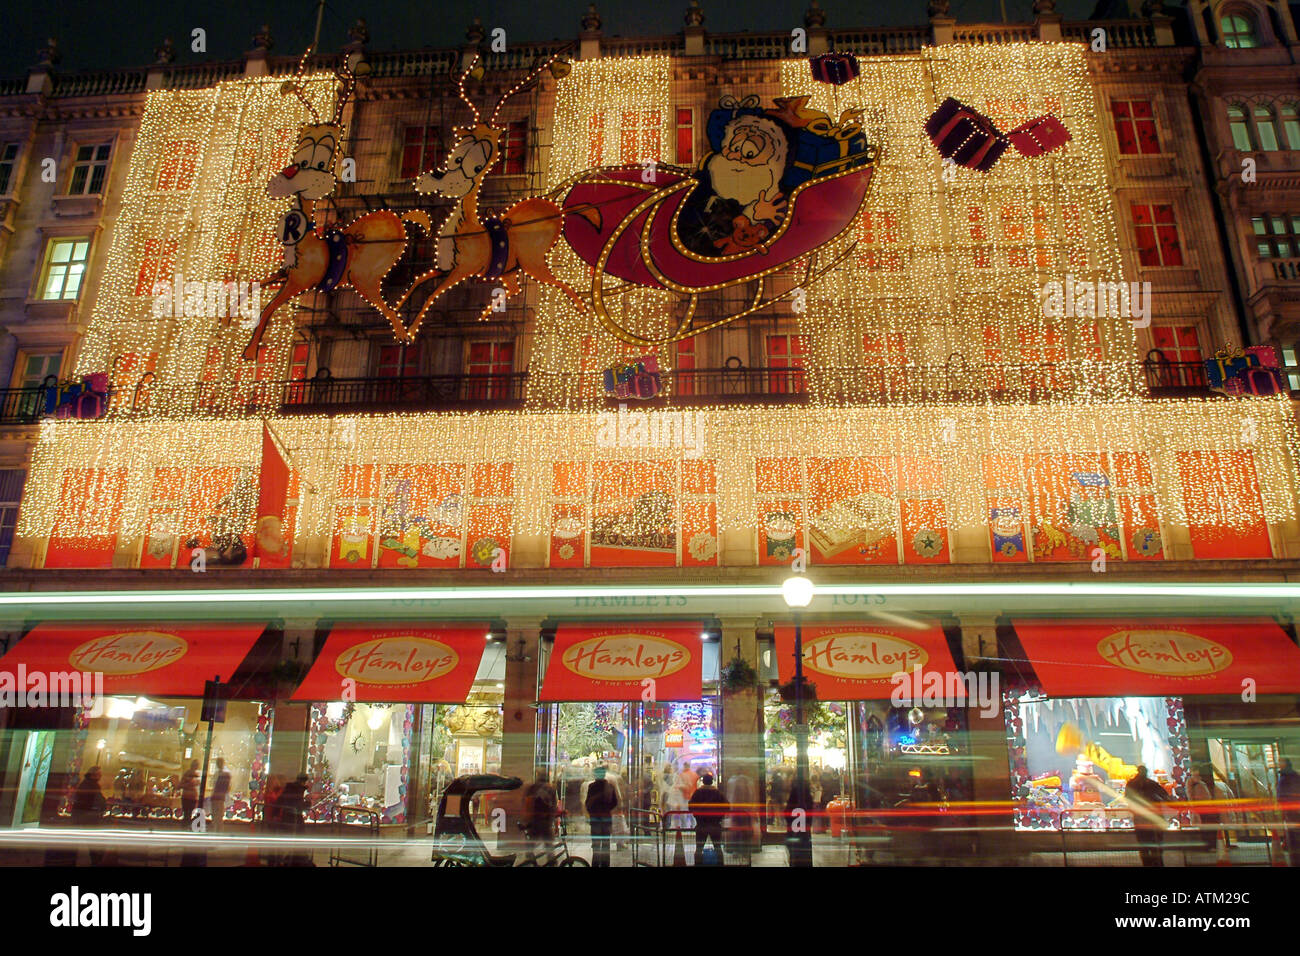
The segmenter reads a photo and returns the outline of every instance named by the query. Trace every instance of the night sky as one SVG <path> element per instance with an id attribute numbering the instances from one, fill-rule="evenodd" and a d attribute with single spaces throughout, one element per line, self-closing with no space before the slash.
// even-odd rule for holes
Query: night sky
<path id="1" fill-rule="evenodd" d="M 59 71 L 137 66 L 151 64 L 154 50 L 168 35 L 176 42 L 177 63 L 238 58 L 251 46 L 251 37 L 262 22 L 270 25 L 277 55 L 297 55 L 311 42 L 316 16 L 316 0 L 261 0 L 247 5 L 213 0 L 58 0 L 9 4 L 5 17 L 6 41 L 0 49 L 0 78 L 22 76 L 37 60 L 37 52 L 49 36 L 57 37 L 63 57 Z M 359 16 L 368 20 L 372 50 L 455 46 L 463 42 L 465 28 L 477 14 L 488 29 L 504 26 L 509 41 L 574 39 L 589 0 L 450 0 L 421 3 L 379 3 L 372 0 L 334 0 L 325 7 L 321 48 L 336 49 L 347 41 L 346 28 Z M 801 26 L 808 0 L 701 0 L 709 32 L 769 32 Z M 679 32 L 688 0 L 605 0 L 597 3 L 605 35 L 664 35 Z M 887 0 L 875 3 L 823 0 L 830 28 L 925 23 L 925 0 Z M 997 22 L 1004 2 L 1009 21 L 1032 21 L 1031 0 L 951 0 L 952 14 L 961 22 Z M 1084 19 L 1092 12 L 1097 0 L 1058 0 L 1057 10 L 1068 19 Z M 195 26 L 207 29 L 207 54 L 190 52 L 190 35 Z"/>

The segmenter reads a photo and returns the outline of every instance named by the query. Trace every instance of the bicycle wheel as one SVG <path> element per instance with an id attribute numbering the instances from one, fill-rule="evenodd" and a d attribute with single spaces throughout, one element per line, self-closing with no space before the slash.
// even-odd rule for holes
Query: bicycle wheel
<path id="1" fill-rule="evenodd" d="M 572 856 L 562 861 L 559 865 L 562 867 L 573 867 L 590 868 L 590 863 L 586 859 Z"/>

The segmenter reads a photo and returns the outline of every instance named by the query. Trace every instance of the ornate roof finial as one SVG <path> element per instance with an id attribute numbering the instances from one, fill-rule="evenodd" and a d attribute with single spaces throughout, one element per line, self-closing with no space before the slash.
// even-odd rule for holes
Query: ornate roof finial
<path id="1" fill-rule="evenodd" d="M 1056 5 L 1055 0 L 1034 0 L 1032 7 L 1032 11 L 1035 15 L 1050 14 L 1055 13 Z"/>
<path id="2" fill-rule="evenodd" d="M 586 13 L 581 20 L 581 25 L 584 32 L 593 33 L 599 31 L 602 25 L 602 21 L 596 9 L 596 5 L 593 3 L 589 5 Z"/>
<path id="3" fill-rule="evenodd" d="M 689 27 L 698 27 L 702 26 L 705 20 L 705 15 L 700 5 L 699 0 L 691 0 L 685 13 L 684 20 L 685 24 Z"/>
<path id="4" fill-rule="evenodd" d="M 367 24 L 364 18 L 358 18 L 348 30 L 348 36 L 351 44 L 357 46 L 364 46 L 369 43 L 370 37 Z"/>
<path id="5" fill-rule="evenodd" d="M 930 0 L 927 9 L 928 18 L 933 19 L 937 17 L 946 17 L 950 16 L 950 0 Z"/>
<path id="6" fill-rule="evenodd" d="M 269 25 L 264 24 L 257 33 L 254 34 L 252 42 L 254 51 L 268 51 L 272 48 L 274 44 Z"/>
<path id="7" fill-rule="evenodd" d="M 475 16 L 466 32 L 466 39 L 471 44 L 476 45 L 482 42 L 487 35 L 480 16 Z"/>
<path id="8" fill-rule="evenodd" d="M 816 29 L 824 27 L 826 22 L 826 15 L 824 10 L 820 6 L 817 0 L 811 0 L 810 7 L 805 11 L 804 20 L 806 29 Z"/>
<path id="9" fill-rule="evenodd" d="M 175 52 L 173 39 L 168 36 L 154 52 L 156 64 L 171 64 L 175 59 Z"/>
<path id="10" fill-rule="evenodd" d="M 47 39 L 45 46 L 38 51 L 38 65 L 45 66 L 52 66 L 58 63 L 61 59 L 61 53 L 58 48 L 58 40 L 52 37 Z"/>

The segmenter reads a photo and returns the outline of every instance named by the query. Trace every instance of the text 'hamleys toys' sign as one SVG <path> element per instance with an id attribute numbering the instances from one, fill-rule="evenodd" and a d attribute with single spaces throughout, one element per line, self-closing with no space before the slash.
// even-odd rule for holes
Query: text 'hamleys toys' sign
<path id="1" fill-rule="evenodd" d="M 619 625 L 609 627 L 565 626 L 558 629 L 541 696 L 543 701 L 698 700 L 701 695 L 701 667 L 698 625 L 671 627 L 647 625 Z"/>
<path id="2" fill-rule="evenodd" d="M 1241 694 L 1248 689 L 1257 694 L 1300 692 L 1300 650 L 1273 619 L 1244 617 L 1232 619 L 1156 619 L 1123 621 L 1094 619 L 1014 620 L 1015 631 L 1045 695 L 1056 697 L 1166 695 L 1175 694 Z"/>
<path id="3" fill-rule="evenodd" d="M 292 699 L 296 700 L 327 701 L 463 703 L 469 695 L 483 651 L 486 624 L 443 628 L 389 628 L 353 627 L 336 629 L 330 633 L 322 652 Z"/>
<path id="4" fill-rule="evenodd" d="M 893 674 L 918 671 L 924 674 L 935 670 L 944 676 L 955 668 L 941 628 L 926 622 L 916 629 L 886 628 L 868 624 L 810 625 L 802 628 L 803 667 L 806 679 L 817 686 L 817 696 L 824 700 L 886 699 L 891 695 Z M 794 675 L 795 629 L 784 624 L 775 629 L 779 676 L 783 682 L 792 679 Z"/>
<path id="5" fill-rule="evenodd" d="M 44 623 L 32 629 L 0 662 L 0 669 L 23 664 L 29 673 L 74 671 L 103 674 L 105 691 L 111 694 L 202 697 L 205 681 L 219 677 L 229 682 L 267 626 L 264 622 L 238 623 L 133 623 L 101 625 Z"/>

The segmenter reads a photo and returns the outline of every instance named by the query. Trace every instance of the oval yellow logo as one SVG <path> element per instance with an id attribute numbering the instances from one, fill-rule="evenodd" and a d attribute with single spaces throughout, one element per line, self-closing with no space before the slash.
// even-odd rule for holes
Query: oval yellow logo
<path id="1" fill-rule="evenodd" d="M 1125 629 L 1113 633 L 1102 639 L 1097 646 L 1098 652 L 1107 662 L 1126 669 L 1148 674 L 1168 676 L 1203 676 L 1223 670 L 1230 666 L 1233 659 L 1230 650 L 1216 642 L 1188 632 L 1162 629 Z"/>
<path id="2" fill-rule="evenodd" d="M 562 653 L 561 662 L 566 669 L 582 677 L 614 681 L 639 681 L 647 677 L 661 678 L 681 670 L 691 662 L 691 651 L 686 647 L 663 637 L 634 633 L 620 633 L 591 638 L 574 645 Z"/>
<path id="3" fill-rule="evenodd" d="M 886 679 L 901 671 L 909 671 L 915 667 L 924 667 L 930 657 L 925 649 L 916 644 L 894 635 L 869 632 L 843 632 L 820 636 L 804 642 L 804 666 L 817 673 L 848 680 L 865 680 Z"/>
<path id="4" fill-rule="evenodd" d="M 363 683 L 387 685 L 419 683 L 442 677 L 453 670 L 459 661 L 459 655 L 450 647 L 436 640 L 411 636 L 380 637 L 349 647 L 335 659 L 335 668 L 340 675 Z"/>
<path id="5" fill-rule="evenodd" d="M 133 675 L 156 670 L 174 663 L 184 657 L 188 651 L 188 643 L 177 635 L 154 631 L 128 631 L 96 638 L 77 647 L 68 658 L 73 670 L 102 672 L 106 675 Z"/>

